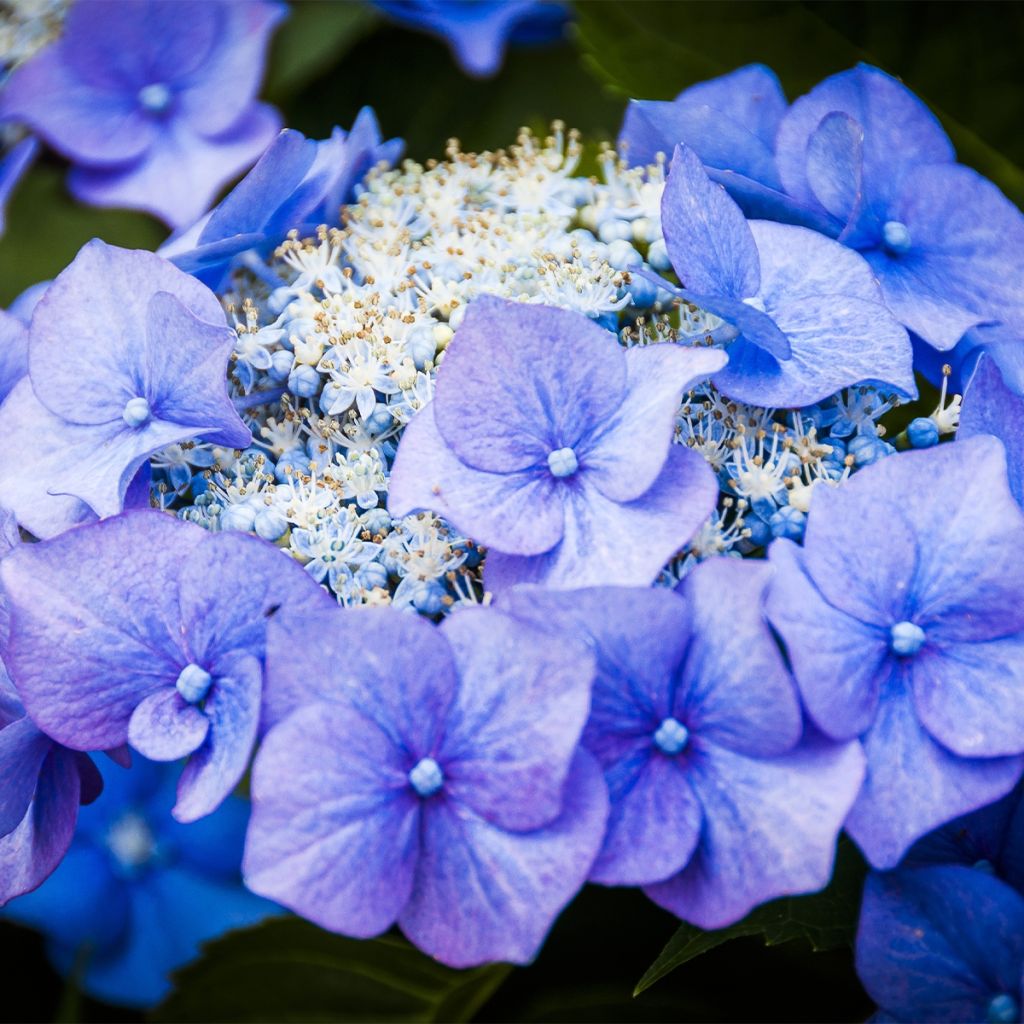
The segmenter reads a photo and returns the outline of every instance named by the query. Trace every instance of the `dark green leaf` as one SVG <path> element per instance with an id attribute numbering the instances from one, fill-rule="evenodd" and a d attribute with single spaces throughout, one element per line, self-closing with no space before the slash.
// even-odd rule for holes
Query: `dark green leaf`
<path id="1" fill-rule="evenodd" d="M 501 964 L 464 971 L 451 970 L 426 956 L 402 939 L 388 936 L 363 942 L 334 935 L 294 917 L 271 920 L 256 928 L 234 933 L 206 946 L 203 957 L 177 974 L 174 994 L 152 1015 L 155 1021 L 197 1022 L 202 1021 L 247 1022 L 270 1021 L 309 1022 L 329 1021 L 402 1022 L 468 1021 L 504 980 L 510 968 Z"/>
<path id="2" fill-rule="evenodd" d="M 153 249 L 167 237 L 167 229 L 147 215 L 124 211 L 101 210 L 77 204 L 65 191 L 64 166 L 44 161 L 33 166 L 18 187 L 7 210 L 7 229 L 0 241 L 0 305 L 5 306 L 29 285 L 52 278 L 70 262 L 83 244 L 95 236 L 124 247 Z"/>
<path id="3" fill-rule="evenodd" d="M 860 898 L 866 867 L 858 851 L 847 838 L 840 839 L 832 882 L 817 894 L 780 899 L 759 907 L 741 921 L 727 928 L 709 932 L 688 924 L 681 925 L 661 953 L 637 984 L 634 995 L 638 995 L 679 966 L 724 943 L 741 936 L 760 936 L 766 945 L 776 945 L 796 940 L 806 941 L 817 952 L 852 944 L 858 918 Z"/>
<path id="4" fill-rule="evenodd" d="M 281 103 L 335 63 L 360 39 L 371 31 L 379 20 L 379 15 L 369 3 L 345 2 L 328 3 L 321 0 L 296 0 L 290 6 L 289 15 L 274 37 L 270 55 L 270 64 L 263 94 L 270 102 Z"/>

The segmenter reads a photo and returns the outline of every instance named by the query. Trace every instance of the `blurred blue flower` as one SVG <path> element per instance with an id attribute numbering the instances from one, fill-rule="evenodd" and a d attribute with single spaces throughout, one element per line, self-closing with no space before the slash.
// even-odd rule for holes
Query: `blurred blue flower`
<path id="1" fill-rule="evenodd" d="M 60 973 L 73 975 L 85 993 L 110 1003 L 143 1008 L 156 1004 L 171 990 L 169 974 L 199 955 L 199 946 L 228 930 L 254 925 L 280 909 L 242 888 L 239 871 L 249 806 L 237 797 L 229 798 L 214 815 L 185 827 L 170 817 L 178 771 L 175 766 L 161 766 L 138 759 L 129 771 L 104 763 L 104 792 L 100 800 L 81 812 L 78 829 L 64 862 L 41 888 L 10 903 L 3 916 L 44 932 L 50 957 Z"/>
<path id="2" fill-rule="evenodd" d="M 222 287 L 229 272 L 241 254 L 254 249 L 261 257 L 281 242 L 292 228 L 302 235 L 312 234 L 319 224 L 336 225 L 341 205 L 353 199 L 354 188 L 371 168 L 381 163 L 391 166 L 400 158 L 404 145 L 401 139 L 383 140 L 374 112 L 367 106 L 361 110 L 349 132 L 336 127 L 328 140 L 316 142 L 289 128 L 281 133 L 243 180 L 211 212 L 163 245 L 159 253 L 216 290 Z"/>
<path id="3" fill-rule="evenodd" d="M 715 385 L 730 398 L 761 406 L 806 406 L 830 396 L 845 386 L 878 380 L 907 395 L 916 396 L 909 336 L 886 308 L 870 267 L 860 256 L 810 229 L 764 221 L 747 222 L 738 206 L 708 176 L 694 151 L 682 146 L 676 148 L 662 201 L 662 224 L 671 264 L 684 287 L 678 295 L 722 318 L 739 333 L 728 344 L 729 362 L 714 378 Z"/>
<path id="4" fill-rule="evenodd" d="M 856 966 L 863 985 L 889 1019 L 906 1022 L 929 1021 L 999 1024 L 1018 1024 L 1024 1004 L 1024 897 L 986 871 L 962 866 L 931 866 L 871 874 L 866 882 L 856 942 Z"/>
<path id="5" fill-rule="evenodd" d="M 581 314 L 561 309 L 510 302 L 485 295 L 474 300 L 446 352 L 433 401 L 411 421 L 402 438 L 392 470 L 388 500 L 392 517 L 429 509 L 453 523 L 460 532 L 491 548 L 485 567 L 488 589 L 497 591 L 516 582 L 542 582 L 559 587 L 612 583 L 648 585 L 671 555 L 687 541 L 710 512 L 717 489 L 711 471 L 696 452 L 671 444 L 681 395 L 725 364 L 723 353 L 666 343 L 622 350 L 615 337 Z"/>
<path id="6" fill-rule="evenodd" d="M 765 565 L 720 557 L 697 566 L 674 593 L 662 589 L 602 588 L 556 592 L 518 586 L 500 599 L 502 609 L 558 637 L 577 637 L 597 655 L 597 671 L 590 718 L 582 742 L 603 767 L 613 803 L 606 840 L 589 877 L 602 884 L 641 885 L 658 904 L 702 928 L 721 928 L 744 917 L 754 906 L 779 896 L 821 889 L 831 876 L 836 839 L 863 779 L 864 759 L 858 744 L 804 741 L 799 696 L 759 608 L 769 573 Z"/>
<path id="7" fill-rule="evenodd" d="M 281 126 L 276 110 L 256 101 L 270 34 L 286 12 L 284 5 L 256 0 L 215 3 L 172 0 L 80 0 L 69 11 L 60 37 L 13 71 L 0 98 L 0 117 L 25 124 L 75 164 L 68 180 L 73 193 L 84 202 L 105 206 L 124 206 L 146 210 L 175 227 L 190 223 L 207 209 L 221 187 L 254 162 Z"/>
<path id="8" fill-rule="evenodd" d="M 204 286 L 151 253 L 119 249 L 93 239 L 48 289 L 36 308 L 31 325 L 27 375 L 16 384 L 0 408 L 0 427 L 14 456 L 0 462 L 0 491 L 21 525 L 39 537 L 50 536 L 88 518 L 115 514 L 123 508 L 129 484 L 150 454 L 168 444 L 199 435 L 230 447 L 247 447 L 252 435 L 235 411 L 227 392 L 226 365 L 236 339 L 215 296 Z"/>
<path id="9" fill-rule="evenodd" d="M 600 847 L 609 807 L 599 768 L 577 745 L 587 714 L 595 661 L 580 644 L 534 630 L 493 609 L 461 609 L 438 628 L 421 618 L 390 609 L 333 610 L 274 623 L 268 631 L 268 720 L 274 724 L 256 756 L 252 777 L 253 814 L 242 868 L 247 885 L 331 930 L 362 938 L 378 935 L 397 922 L 409 939 L 431 956 L 458 968 L 496 960 L 530 962 L 556 916 L 581 886 Z"/>
<path id="10" fill-rule="evenodd" d="M 3 657 L 32 720 L 52 738 L 78 751 L 102 750 L 127 744 L 152 760 L 171 761 L 192 755 L 181 777 L 175 815 L 185 822 L 212 812 L 244 775 L 258 731 L 263 685 L 262 662 L 267 621 L 283 604 L 309 609 L 329 600 L 301 567 L 258 538 L 236 533 L 210 533 L 158 511 L 144 510 L 90 524 L 40 543 L 22 545 L 0 562 L 0 570 L 11 613 L 11 636 Z"/>
<path id="11" fill-rule="evenodd" d="M 500 69 L 507 44 L 539 44 L 558 40 L 569 15 L 568 6 L 555 0 L 373 0 L 374 5 L 398 21 L 431 33 L 447 43 L 458 63 L 467 74 L 479 77 L 490 77 Z"/>
<path id="12" fill-rule="evenodd" d="M 768 552 L 775 571 L 766 600 L 768 617 L 784 641 L 809 716 L 825 734 L 837 740 L 861 737 L 868 760 L 867 780 L 845 826 L 875 867 L 893 868 L 913 842 L 942 823 L 1000 798 L 1014 786 L 1024 768 L 1024 631 L 1024 564 L 1018 555 L 1024 534 L 1024 517 L 1009 491 L 1003 447 L 990 436 L 890 456 L 859 472 L 839 488 L 818 488 L 809 512 L 804 547 L 778 539 Z"/>

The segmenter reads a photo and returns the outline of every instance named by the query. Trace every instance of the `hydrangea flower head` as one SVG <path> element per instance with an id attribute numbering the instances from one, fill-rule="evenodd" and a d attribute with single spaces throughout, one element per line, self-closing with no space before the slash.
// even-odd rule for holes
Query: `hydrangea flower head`
<path id="1" fill-rule="evenodd" d="M 256 738 L 261 708 L 266 621 L 286 604 L 308 609 L 328 599 L 308 575 L 263 541 L 238 533 L 212 534 L 157 511 L 145 509 L 83 526 L 39 544 L 23 545 L 0 563 L 0 574 L 8 599 L 12 624 L 4 661 L 33 721 L 51 737 L 76 751 L 102 750 L 127 744 L 152 760 L 171 761 L 192 755 L 181 778 L 175 816 L 188 822 L 212 811 L 241 779 Z"/>
<path id="2" fill-rule="evenodd" d="M 974 325 L 997 320 L 1024 321 L 1024 215 L 990 182 L 969 168 L 956 164 L 954 149 L 933 113 L 900 82 L 875 67 L 863 64 L 828 78 L 794 103 L 779 125 L 776 156 L 783 187 L 790 197 L 832 218 L 831 234 L 863 253 L 878 278 L 887 305 L 904 325 L 937 349 L 948 350 Z"/>
<path id="3" fill-rule="evenodd" d="M 764 221 L 747 222 L 738 206 L 707 175 L 694 151 L 680 145 L 676 150 L 662 200 L 662 222 L 669 259 L 684 288 L 679 295 L 731 323 L 740 334 L 729 345 L 729 364 L 713 378 L 717 387 L 734 399 L 762 406 L 807 406 L 853 384 L 878 380 L 907 395 L 915 395 L 910 338 L 885 307 L 870 267 L 859 255 L 810 229 Z"/>
<path id="4" fill-rule="evenodd" d="M 375 5 L 400 22 L 421 28 L 443 39 L 450 47 L 458 63 L 467 74 L 479 77 L 490 77 L 498 71 L 503 60 L 506 46 L 509 42 L 536 43 L 552 41 L 558 38 L 567 19 L 567 10 L 563 4 L 552 0 L 374 0 Z"/>
<path id="5" fill-rule="evenodd" d="M 440 627 L 391 609 L 336 610 L 273 624 L 268 637 L 268 719 L 275 722 L 257 754 L 252 777 L 253 815 L 242 869 L 248 886 L 329 929 L 357 937 L 376 936 L 396 922 L 416 946 L 456 968 L 494 960 L 531 961 L 555 916 L 583 883 L 602 841 L 608 809 L 606 789 L 593 759 L 576 748 L 586 718 L 595 663 L 585 649 L 569 640 L 555 641 L 493 609 L 461 609 Z"/>
<path id="6" fill-rule="evenodd" d="M 4 87 L 0 116 L 24 123 L 75 164 L 70 177 L 71 190 L 85 203 L 143 208 L 174 226 L 186 225 L 205 211 L 221 187 L 255 161 L 280 127 L 276 110 L 256 101 L 269 36 L 286 11 L 282 5 L 256 0 L 227 3 L 184 2 L 176 0 L 78 0 L 67 13 L 62 36 L 16 69 Z"/>
<path id="7" fill-rule="evenodd" d="M 279 910 L 242 887 L 239 870 L 248 809 L 244 801 L 231 797 L 210 818 L 185 826 L 170 817 L 178 772 L 175 766 L 157 765 L 138 759 L 129 771 L 109 764 L 103 766 L 104 790 L 102 797 L 82 812 L 78 831 L 62 865 L 38 890 L 10 903 L 3 916 L 44 932 L 50 958 L 61 974 L 69 975 L 80 965 L 83 945 L 90 953 L 76 982 L 89 995 L 110 1003 L 142 1008 L 153 1006 L 171 991 L 170 973 L 199 955 L 200 945 L 231 929 L 250 927 Z"/>
<path id="8" fill-rule="evenodd" d="M 123 509 L 128 485 L 150 454 L 168 444 L 200 435 L 230 447 L 247 447 L 252 437 L 228 398 L 225 371 L 236 336 L 227 326 L 218 300 L 207 288 L 152 253 L 119 249 L 95 240 L 87 244 L 48 289 L 34 312 L 29 338 L 28 375 L 15 386 L 0 409 L 0 424 L 16 457 L 0 465 L 0 491 L 23 527 L 44 538 L 92 515 L 109 516 Z"/>
<path id="9" fill-rule="evenodd" d="M 616 337 L 580 314 L 539 305 L 525 305 L 484 296 L 475 300 L 445 355 L 433 401 L 411 421 L 402 438 L 390 482 L 389 509 L 395 517 L 426 508 L 447 517 L 460 531 L 491 548 L 486 567 L 489 587 L 496 590 L 515 582 L 544 582 L 555 587 L 615 582 L 643 585 L 651 583 L 666 560 L 687 541 L 711 510 L 716 492 L 712 473 L 695 452 L 671 445 L 681 394 L 726 363 L 723 353 L 666 344 L 621 349 Z"/>
<path id="10" fill-rule="evenodd" d="M 798 694 L 759 608 L 769 571 L 765 566 L 721 558 L 697 566 L 674 593 L 664 589 L 599 588 L 560 592 L 518 586 L 501 597 L 501 607 L 543 629 L 589 642 L 598 665 L 591 714 L 582 742 L 603 766 L 612 804 L 606 841 L 590 875 L 602 884 L 642 885 L 655 902 L 703 928 L 719 928 L 740 919 L 755 905 L 782 895 L 815 890 L 828 883 L 837 835 L 863 779 L 863 756 L 857 744 L 804 741 Z"/>
<path id="11" fill-rule="evenodd" d="M 819 491 L 809 512 L 803 549 L 788 541 L 773 542 L 769 557 L 775 569 L 767 604 L 769 618 L 784 640 L 808 713 L 821 730 L 837 740 L 861 736 L 868 760 L 868 778 L 845 826 L 875 867 L 894 867 L 912 842 L 942 823 L 1001 797 L 1016 783 L 1024 766 L 1024 702 L 1024 569 L 1019 556 L 1024 519 L 1008 488 L 1003 447 L 992 437 L 979 437 L 922 451 L 904 453 L 869 466 L 839 488 Z"/>
<path id="12" fill-rule="evenodd" d="M 866 883 L 856 943 L 856 968 L 865 988 L 889 1019 L 900 1021 L 988 1022 L 992 1024 L 1014 1024 L 1020 1020 L 1024 997 L 1024 896 L 983 870 L 958 866 L 934 866 L 871 874 Z"/>
<path id="13" fill-rule="evenodd" d="M 368 107 L 361 110 L 349 132 L 336 127 L 328 140 L 317 142 L 289 128 L 282 132 L 241 182 L 212 211 L 163 246 L 159 253 L 215 289 L 221 287 L 235 259 L 250 248 L 262 252 L 279 244 L 291 229 L 309 235 L 319 224 L 336 222 L 341 205 L 351 200 L 354 187 L 370 169 L 382 163 L 390 166 L 402 155 L 402 139 L 382 140 L 374 112 Z"/>

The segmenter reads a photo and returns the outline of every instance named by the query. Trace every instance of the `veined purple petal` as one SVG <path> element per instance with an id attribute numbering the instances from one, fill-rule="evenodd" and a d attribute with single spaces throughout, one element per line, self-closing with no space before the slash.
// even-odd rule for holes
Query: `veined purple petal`
<path id="1" fill-rule="evenodd" d="M 662 200 L 661 215 L 666 244 L 673 268 L 684 286 L 694 292 L 740 300 L 757 295 L 761 284 L 760 263 L 753 236 L 741 211 L 722 189 L 709 180 L 696 154 L 684 145 L 676 147 Z"/>
<path id="2" fill-rule="evenodd" d="M 574 448 L 617 411 L 626 389 L 626 361 L 616 337 L 581 314 L 546 306 L 521 304 L 486 295 L 473 300 L 457 333 L 445 353 L 444 365 L 438 374 L 434 412 L 439 433 L 461 462 L 477 470 L 507 474 L 544 464 L 550 452 L 564 447 Z"/>
<path id="3" fill-rule="evenodd" d="M 566 637 L 556 640 L 547 633 L 493 609 L 464 609 L 446 619 L 440 631 L 452 648 L 460 681 L 438 756 L 446 777 L 445 792 L 495 827 L 520 832 L 543 827 L 559 816 L 571 762 L 588 714 L 595 667 L 594 658 L 583 644 Z"/>
<path id="4" fill-rule="evenodd" d="M 725 353 L 715 349 L 663 344 L 626 349 L 627 375 L 626 394 L 618 411 L 604 430 L 599 431 L 579 453 L 581 467 L 595 487 L 607 498 L 616 501 L 628 501 L 639 497 L 651 487 L 661 471 L 674 436 L 679 405 L 689 389 L 719 371 L 727 361 Z M 636 444 L 640 434 L 645 438 L 644 445 Z"/>
<path id="5" fill-rule="evenodd" d="M 295 615 L 287 613 L 273 619 L 267 630 L 267 678 L 264 706 L 265 727 L 281 722 L 290 712 L 308 703 L 339 702 L 365 716 L 414 759 L 437 752 L 458 682 L 451 648 L 441 631 L 422 618 L 392 609 L 365 608 L 347 609 L 328 608 Z M 301 631 L 302 643 L 295 643 L 296 632 Z"/>
<path id="6" fill-rule="evenodd" d="M 52 740 L 40 731 L 26 715 L 4 725 L 0 730 L 0 837 L 7 835 L 13 831 L 23 819 L 35 793 L 42 765 L 54 745 Z"/>
<path id="7" fill-rule="evenodd" d="M 649 490 L 632 502 L 613 503 L 583 481 L 567 507 L 564 538 L 547 553 L 530 558 L 490 551 L 485 562 L 485 586 L 495 593 L 518 583 L 538 583 L 563 589 L 602 585 L 649 585 L 669 559 L 686 544 L 713 509 L 718 487 L 707 464 L 696 451 L 673 445 L 660 476 Z"/>
<path id="8" fill-rule="evenodd" d="M 200 709 L 184 701 L 175 688 L 167 687 L 151 694 L 140 702 L 131 715 L 128 728 L 128 743 L 145 757 L 157 761 L 173 761 L 186 757 L 200 747 L 209 732 L 210 720 Z"/>
<path id="9" fill-rule="evenodd" d="M 676 677 L 672 713 L 703 741 L 755 758 L 784 754 L 798 743 L 802 732 L 802 718 L 796 690 L 762 612 L 762 600 L 772 571 L 764 564 L 717 557 L 695 567 L 676 589 L 691 610 L 691 640 L 684 663 Z"/>
<path id="10" fill-rule="evenodd" d="M 1018 504 L 1024 506 L 1024 399 L 1008 386 L 995 359 L 988 354 L 981 359 L 965 391 L 957 436 L 963 440 L 979 434 L 994 434 L 1002 443 L 1007 455 L 1007 469 L 1010 488 Z"/>
<path id="11" fill-rule="evenodd" d="M 560 540 L 563 530 L 564 502 L 559 492 L 566 486 L 554 479 L 544 459 L 538 467 L 502 473 L 474 469 L 460 460 L 443 437 L 435 421 L 440 399 L 435 398 L 411 420 L 402 437 L 389 480 L 388 509 L 394 518 L 429 509 L 454 523 L 459 529 L 480 542 L 527 556 L 550 550 Z"/>
<path id="12" fill-rule="evenodd" d="M 909 690 L 903 681 L 896 677 L 883 690 L 875 722 L 861 738 L 868 764 L 864 785 L 848 817 L 845 826 L 872 865 L 883 870 L 894 867 L 917 839 L 949 820 L 983 806 L 1005 795 L 1020 778 L 1024 765 L 1024 757 L 960 759 L 933 740 L 918 721 Z"/>
<path id="13" fill-rule="evenodd" d="M 53 413 L 73 424 L 105 424 L 120 418 L 128 400 L 139 396 L 140 387 L 151 379 L 150 347 L 146 341 L 150 301 L 156 292 L 169 292 L 200 320 L 208 324 L 226 324 L 219 302 L 210 290 L 153 253 L 116 248 L 95 239 L 81 248 L 74 261 L 55 279 L 35 309 L 30 334 L 29 368 L 39 399 Z M 209 346 L 207 338 L 188 346 L 192 358 Z"/>
<path id="14" fill-rule="evenodd" d="M 399 916 L 399 925 L 412 942 L 432 956 L 453 967 L 466 967 L 497 960 L 523 964 L 532 960 L 556 916 L 581 887 L 600 846 L 608 813 L 607 796 L 599 769 L 590 756 L 580 750 L 566 785 L 566 799 L 562 814 L 547 827 L 526 833 L 510 833 L 497 828 L 453 800 L 440 800 L 423 811 L 422 846 L 411 897 Z"/>
<path id="15" fill-rule="evenodd" d="M 826 885 L 831 875 L 838 832 L 863 780 L 864 759 L 858 743 L 838 745 L 818 741 L 806 742 L 784 757 L 770 760 L 753 760 L 713 744 L 701 745 L 690 761 L 691 783 L 704 809 L 704 823 L 699 843 L 687 867 L 675 877 L 644 889 L 655 902 L 703 929 L 718 929 L 743 918 L 754 906 L 777 897 L 815 891 Z"/>
<path id="16" fill-rule="evenodd" d="M 182 560 L 207 534 L 202 530 L 156 511 L 138 511 L 63 534 L 41 544 L 23 545 L 0 561 L 0 570 L 11 613 L 11 633 L 4 659 L 32 720 L 59 742 L 80 751 L 117 747 L 127 739 L 129 719 L 137 704 L 155 690 L 174 684 L 182 665 L 189 660 L 183 653 L 176 581 Z"/>
<path id="17" fill-rule="evenodd" d="M 179 781 L 177 802 L 172 812 L 177 820 L 188 823 L 214 811 L 236 786 L 245 772 L 258 732 L 262 687 L 262 666 L 256 658 L 248 654 L 240 654 L 229 660 L 223 660 L 204 706 L 203 714 L 209 721 L 209 730 L 203 743 L 189 759 Z"/>
<path id="18" fill-rule="evenodd" d="M 243 869 L 246 884 L 255 891 L 289 907 L 323 927 L 357 937 L 371 937 L 389 928 L 409 899 L 420 848 L 420 802 L 409 785 L 400 750 L 376 721 L 345 705 L 312 704 L 295 712 L 268 734 L 256 758 L 252 778 L 253 813 L 248 832 Z"/>
<path id="19" fill-rule="evenodd" d="M 854 68 L 829 77 L 791 105 L 781 122 L 776 139 L 776 160 L 785 190 L 797 200 L 813 202 L 814 198 L 808 178 L 808 148 L 811 137 L 826 116 L 834 112 L 845 113 L 864 128 L 863 185 L 866 210 L 881 209 L 896 194 L 906 170 L 925 164 L 951 163 L 955 157 L 952 145 L 935 116 L 915 95 L 900 82 L 879 69 L 864 63 Z"/>
<path id="20" fill-rule="evenodd" d="M 799 549 L 792 541 L 780 539 L 773 542 L 768 553 L 774 572 L 767 591 L 766 609 L 769 620 L 785 641 L 790 663 L 808 713 L 819 728 L 835 740 L 855 739 L 871 725 L 877 712 L 880 689 L 893 670 L 887 637 L 881 628 L 863 622 L 830 604 L 808 574 L 805 560 L 810 548 Z"/>

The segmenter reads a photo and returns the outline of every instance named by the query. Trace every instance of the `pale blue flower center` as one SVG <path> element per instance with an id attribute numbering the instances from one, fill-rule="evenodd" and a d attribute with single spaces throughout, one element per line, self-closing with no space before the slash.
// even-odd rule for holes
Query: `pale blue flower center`
<path id="1" fill-rule="evenodd" d="M 151 417 L 151 410 L 147 399 L 143 397 L 136 397 L 129 400 L 126 404 L 122 413 L 124 421 L 129 427 L 136 428 L 145 424 Z"/>
<path id="2" fill-rule="evenodd" d="M 906 225 L 898 221 L 887 221 L 883 227 L 883 236 L 886 249 L 899 255 L 908 252 L 911 246 L 911 238 L 909 230 Z"/>
<path id="3" fill-rule="evenodd" d="M 197 704 L 206 697 L 212 682 L 211 675 L 195 663 L 191 663 L 182 669 L 176 682 L 176 689 L 183 699 L 190 704 Z"/>
<path id="4" fill-rule="evenodd" d="M 164 83 L 158 82 L 149 84 L 141 88 L 138 93 L 138 101 L 143 108 L 152 113 L 163 113 L 168 107 L 172 99 L 171 89 Z"/>
<path id="5" fill-rule="evenodd" d="M 408 777 L 411 785 L 418 795 L 425 798 L 433 795 L 441 788 L 444 782 L 444 776 L 441 767 L 433 758 L 423 757 L 410 771 Z"/>
<path id="6" fill-rule="evenodd" d="M 156 842 L 152 832 L 143 818 L 132 812 L 127 812 L 115 821 L 106 834 L 106 844 L 112 855 L 121 868 L 128 871 L 141 867 L 152 859 L 156 851 Z"/>
<path id="7" fill-rule="evenodd" d="M 686 726 L 673 717 L 667 717 L 660 724 L 654 735 L 654 743 L 661 752 L 669 756 L 675 756 L 685 748 L 689 738 L 689 733 Z"/>
<path id="8" fill-rule="evenodd" d="M 1001 993 L 992 998 L 987 1009 L 987 1021 L 991 1024 L 1016 1024 L 1020 1019 L 1020 1006 L 1018 1002 L 1012 995 Z"/>
<path id="9" fill-rule="evenodd" d="M 916 654 L 924 644 L 926 638 L 924 630 L 916 624 L 908 621 L 903 621 L 892 626 L 890 633 L 890 649 L 899 656 L 910 656 Z"/>
<path id="10" fill-rule="evenodd" d="M 556 478 L 562 478 L 570 476 L 578 470 L 578 461 L 574 450 L 568 446 L 549 452 L 547 460 L 550 471 Z"/>

